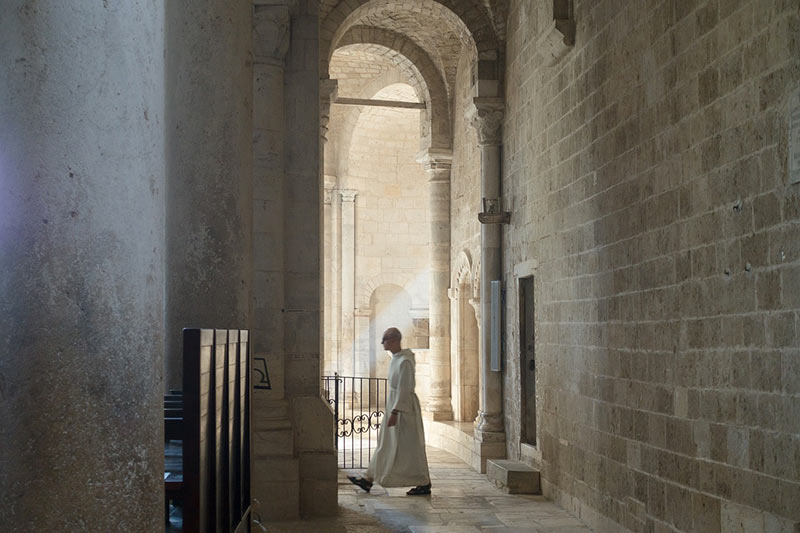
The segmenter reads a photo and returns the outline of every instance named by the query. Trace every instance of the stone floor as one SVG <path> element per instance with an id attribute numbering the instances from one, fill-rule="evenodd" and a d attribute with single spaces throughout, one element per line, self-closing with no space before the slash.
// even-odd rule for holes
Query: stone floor
<path id="1" fill-rule="evenodd" d="M 385 489 L 375 484 L 369 495 L 346 480 L 346 475 L 359 475 L 364 471 L 340 470 L 339 483 L 339 515 L 335 517 L 267 524 L 265 530 L 256 527 L 254 531 L 283 532 L 395 532 L 428 533 L 453 532 L 463 533 L 484 531 L 494 533 L 526 532 L 589 533 L 591 529 L 559 507 L 541 496 L 505 494 L 488 481 L 485 475 L 477 473 L 460 460 L 446 452 L 428 447 L 428 456 L 433 488 L 433 495 L 409 497 L 404 494 L 407 488 Z"/>

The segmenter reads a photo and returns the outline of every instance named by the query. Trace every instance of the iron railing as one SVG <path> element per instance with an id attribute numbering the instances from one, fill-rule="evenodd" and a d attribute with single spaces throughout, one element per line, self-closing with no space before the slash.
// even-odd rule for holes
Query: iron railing
<path id="1" fill-rule="evenodd" d="M 377 444 L 378 430 L 385 415 L 387 388 L 387 378 L 376 378 L 337 375 L 331 376 L 323 376 L 322 381 L 323 394 L 329 403 L 333 406 L 337 429 L 335 440 L 339 464 L 343 468 L 366 468 Z"/>

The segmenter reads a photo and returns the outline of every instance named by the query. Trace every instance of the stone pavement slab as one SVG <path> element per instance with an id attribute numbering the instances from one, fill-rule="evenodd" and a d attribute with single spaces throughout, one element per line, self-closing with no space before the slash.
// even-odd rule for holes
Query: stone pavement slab
<path id="1" fill-rule="evenodd" d="M 408 488 L 384 488 L 376 484 L 368 494 L 348 482 L 346 475 L 363 475 L 363 470 L 339 470 L 339 512 L 337 516 L 289 522 L 266 523 L 266 531 L 273 533 L 295 532 L 366 533 L 400 532 L 417 533 L 591 533 L 591 529 L 561 508 L 541 495 L 518 495 L 508 494 L 497 488 L 483 475 L 478 473 L 454 456 L 441 450 L 429 447 L 427 451 L 432 483 L 432 495 L 408 497 L 405 493 Z"/>

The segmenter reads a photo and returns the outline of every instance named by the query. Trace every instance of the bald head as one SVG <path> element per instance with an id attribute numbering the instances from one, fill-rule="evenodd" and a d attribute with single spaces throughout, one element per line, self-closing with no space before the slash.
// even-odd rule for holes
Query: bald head
<path id="1" fill-rule="evenodd" d="M 395 327 L 386 329 L 383 335 L 381 343 L 385 349 L 391 351 L 392 353 L 396 353 L 401 350 L 401 345 L 402 333 Z"/>

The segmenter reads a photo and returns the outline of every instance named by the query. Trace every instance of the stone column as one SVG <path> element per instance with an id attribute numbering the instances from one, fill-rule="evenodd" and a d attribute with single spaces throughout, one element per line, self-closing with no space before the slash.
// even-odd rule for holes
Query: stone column
<path id="1" fill-rule="evenodd" d="M 324 172 L 326 147 L 331 104 L 337 92 L 337 80 L 326 79 L 320 81 L 320 144 L 319 171 L 324 188 L 323 195 L 323 214 L 320 224 L 320 233 L 323 237 L 323 243 L 321 252 L 323 259 L 323 277 L 322 288 L 323 312 L 323 345 L 322 349 L 323 357 L 323 375 L 331 375 L 337 367 L 334 358 L 332 333 L 333 315 L 332 301 L 334 293 L 332 279 L 332 242 L 333 230 L 331 222 L 332 218 L 333 191 L 336 181 L 328 179 Z"/>
<path id="2" fill-rule="evenodd" d="M 330 243 L 331 266 L 330 273 L 330 289 L 331 299 L 330 303 L 331 321 L 330 341 L 331 345 L 331 356 L 336 372 L 342 374 L 341 346 L 341 329 L 342 325 L 341 304 L 341 283 L 342 279 L 341 272 L 341 196 L 338 189 L 334 187 L 332 191 L 330 216 L 329 223 L 331 232 Z M 336 184 L 336 176 L 328 176 L 332 182 Z"/>
<path id="3" fill-rule="evenodd" d="M 491 341 L 491 297 L 490 282 L 502 278 L 501 259 L 501 224 L 481 224 L 480 325 L 480 370 L 481 376 L 479 413 L 475 422 L 476 428 L 476 436 L 483 438 L 482 433 L 504 433 L 502 385 L 502 373 L 490 371 Z M 481 181 L 482 197 L 491 199 L 500 198 L 500 147 L 502 140 L 501 130 L 504 106 L 501 100 L 493 98 L 475 98 L 472 106 L 467 112 L 467 117 L 477 130 L 481 153 Z"/>
<path id="4" fill-rule="evenodd" d="M 353 376 L 356 369 L 355 360 L 355 318 L 354 314 L 355 306 L 355 201 L 358 191 L 349 189 L 341 189 L 340 193 L 341 197 L 341 268 L 342 279 L 341 284 L 341 315 L 342 319 L 341 338 L 341 358 L 342 364 L 341 373 L 348 376 Z"/>
<path id="5" fill-rule="evenodd" d="M 332 263 L 331 254 L 332 244 L 331 239 L 332 235 L 330 222 L 331 218 L 333 190 L 326 182 L 323 194 L 323 226 L 321 230 L 324 237 L 323 242 L 323 279 L 322 283 L 323 307 L 323 375 L 331 375 L 336 367 L 333 357 L 332 342 L 332 311 L 331 304 L 333 291 L 332 286 Z"/>
<path id="6" fill-rule="evenodd" d="M 285 238 L 284 141 L 285 136 L 284 103 L 284 81 L 285 59 L 289 44 L 289 13 L 285 6 L 255 6 L 253 25 L 254 39 L 253 58 L 253 181 L 254 185 L 253 220 L 254 315 L 251 351 L 256 358 L 266 358 L 272 381 L 278 381 L 282 391 L 284 330 L 283 321 L 285 272 L 285 257 L 283 243 Z M 258 400 L 259 394 L 254 394 L 254 400 Z"/>
<path id="7" fill-rule="evenodd" d="M 188 327 L 249 328 L 251 312 L 253 191 L 252 168 L 252 33 L 252 6 L 246 2 L 220 2 L 203 0 L 194 2 L 166 2 L 167 34 L 166 58 L 167 210 L 166 385 L 181 388 L 182 374 L 182 329 Z"/>
<path id="8" fill-rule="evenodd" d="M 430 266 L 429 305 L 429 360 L 431 381 L 428 399 L 425 411 L 433 420 L 452 420 L 450 365 L 450 306 L 447 293 L 450 282 L 450 180 L 452 152 L 428 150 L 417 159 L 423 164 L 428 176 L 429 204 L 429 254 Z"/>
<path id="9" fill-rule="evenodd" d="M 37 2 L 5 0 L 0 21 L 0 274 L 0 490 L 0 522 L 6 530 L 47 531 L 156 531 L 164 528 L 162 410 L 165 180 L 164 119 L 164 1 L 134 0 L 123 2 Z"/>

